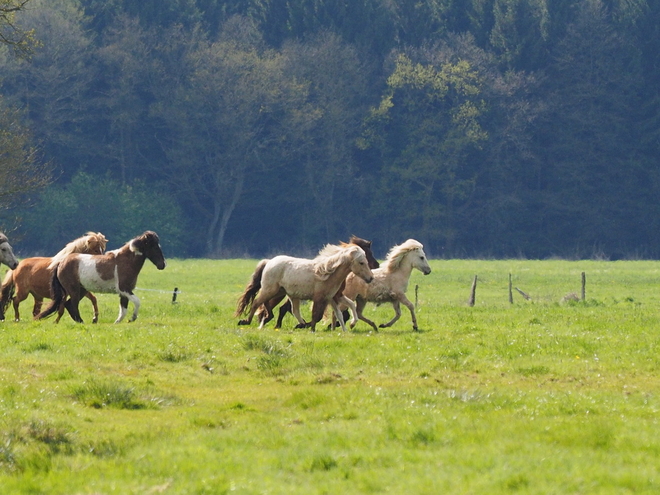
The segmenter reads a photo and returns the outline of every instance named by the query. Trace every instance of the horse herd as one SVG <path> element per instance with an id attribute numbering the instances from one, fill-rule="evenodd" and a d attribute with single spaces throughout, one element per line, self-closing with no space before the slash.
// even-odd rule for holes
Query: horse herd
<path id="1" fill-rule="evenodd" d="M 401 317 L 401 303 L 409 309 L 414 330 L 418 329 L 414 306 L 405 295 L 412 270 L 417 269 L 427 276 L 431 271 L 422 244 L 412 238 L 391 248 L 383 265 L 379 265 L 371 250 L 371 242 L 354 236 L 346 243 L 325 246 L 313 260 L 282 255 L 260 261 L 238 302 L 236 317 L 246 316 L 237 323 L 249 326 L 256 314 L 260 329 L 274 317 L 273 309 L 286 298 L 280 309 L 276 327 L 280 327 L 285 314 L 291 312 L 298 322 L 297 328 L 309 327 L 313 332 L 329 304 L 332 309 L 333 327 L 336 320 L 345 331 L 348 308 L 352 312 L 351 329 L 361 319 L 378 332 L 378 326 L 362 314 L 367 302 L 392 304 L 396 315 L 381 327 L 390 327 Z M 140 302 L 133 292 L 141 269 L 148 258 L 160 271 L 167 265 L 156 232 L 147 231 L 116 250 L 105 252 L 107 240 L 103 234 L 90 232 L 68 244 L 52 258 L 41 257 L 27 258 L 18 263 L 5 235 L 0 232 L 0 263 L 10 268 L 0 287 L 0 321 L 4 321 L 4 313 L 12 302 L 16 321 L 20 319 L 19 304 L 31 294 L 34 298 L 33 317 L 40 320 L 58 312 L 57 323 L 66 309 L 75 322 L 82 322 L 78 306 L 83 297 L 89 298 L 94 308 L 93 323 L 98 321 L 97 299 L 90 291 L 118 294 L 120 299 L 119 315 L 115 323 L 122 321 L 127 313 L 129 300 L 135 307 L 130 321 L 137 319 Z M 310 322 L 303 320 L 299 303 L 304 300 L 312 300 L 312 317 Z M 41 309 L 44 297 L 52 301 L 45 309 Z"/>

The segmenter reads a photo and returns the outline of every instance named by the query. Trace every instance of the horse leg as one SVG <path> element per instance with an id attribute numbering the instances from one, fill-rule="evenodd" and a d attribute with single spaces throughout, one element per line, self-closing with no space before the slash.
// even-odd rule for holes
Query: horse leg
<path id="1" fill-rule="evenodd" d="M 276 291 L 272 289 L 264 290 L 264 287 L 262 286 L 261 290 L 252 303 L 247 318 L 239 320 L 238 325 L 247 325 L 251 324 L 251 322 L 258 308 L 259 308 L 271 299 L 285 293 L 281 287 L 278 287 Z"/>
<path id="2" fill-rule="evenodd" d="M 306 328 L 307 324 L 301 315 L 300 310 L 300 299 L 290 298 L 289 299 L 292 313 L 299 322 L 295 327 L 297 329 L 302 328 Z"/>
<path id="3" fill-rule="evenodd" d="M 400 304 L 399 300 L 396 300 L 391 302 L 395 311 L 395 315 L 392 320 L 387 323 L 379 325 L 381 329 L 382 328 L 390 327 L 399 319 L 401 315 Z"/>
<path id="4" fill-rule="evenodd" d="M 291 312 L 292 314 L 292 304 L 291 302 L 288 298 L 287 300 L 284 304 L 280 306 L 279 311 L 277 322 L 275 328 L 277 329 L 281 328 L 281 327 L 283 320 L 287 313 Z"/>
<path id="5" fill-rule="evenodd" d="M 15 315 L 15 321 L 20 321 L 19 306 L 21 302 L 25 300 L 28 296 L 30 292 L 22 291 L 20 287 L 16 287 L 16 293 L 13 298 L 12 301 L 13 306 Z M 35 297 L 35 307 L 36 305 L 36 300 L 37 296 L 33 296 Z"/>
<path id="6" fill-rule="evenodd" d="M 128 309 L 128 299 L 129 298 L 124 295 L 120 295 L 120 305 L 118 318 L 116 319 L 114 323 L 118 323 L 122 321 L 125 317 L 127 313 Z"/>
<path id="7" fill-rule="evenodd" d="M 402 298 L 401 297 L 401 302 L 408 308 L 411 314 L 411 317 L 413 325 L 413 330 L 418 332 L 418 328 L 414 306 L 408 298 L 404 294 Z"/>
<path id="8" fill-rule="evenodd" d="M 34 303 L 33 310 L 32 315 L 33 313 L 33 317 L 40 313 L 43 301 L 43 298 L 33 295 L 34 299 Z"/>
<path id="9" fill-rule="evenodd" d="M 357 295 L 356 302 L 356 306 L 357 314 L 359 319 L 366 322 L 372 327 L 374 331 L 378 332 L 378 328 L 375 323 L 367 318 L 363 315 L 363 311 L 366 306 L 367 301 L 361 297 Z"/>
<path id="10" fill-rule="evenodd" d="M 346 329 L 345 322 L 344 323 L 343 315 L 337 303 L 333 298 L 329 302 L 333 311 L 333 314 L 339 322 L 343 332 L 344 331 L 345 333 Z"/>
<path id="11" fill-rule="evenodd" d="M 64 304 L 64 306 L 67 310 L 74 321 L 79 323 L 83 323 L 82 319 L 79 312 L 79 307 L 78 307 L 80 299 L 80 295 L 73 293 L 69 298 Z"/>
<path id="12" fill-rule="evenodd" d="M 353 317 L 350 323 L 351 329 L 355 326 L 358 320 L 358 316 L 357 309 L 355 304 L 352 300 L 342 294 L 341 296 L 337 298 L 337 303 L 341 303 L 349 308 L 353 315 Z M 344 309 L 341 313 L 344 322 L 347 322 L 350 316 L 348 309 Z M 337 327 L 337 320 L 334 311 L 332 317 L 332 322 L 329 328 L 331 330 Z"/>
<path id="13" fill-rule="evenodd" d="M 324 313 L 327 306 L 328 302 L 324 297 L 320 299 L 314 299 L 312 309 L 312 319 L 310 325 L 312 332 L 315 332 L 315 328 L 316 324 L 323 318 Z"/>
<path id="14" fill-rule="evenodd" d="M 97 299 L 91 292 L 87 292 L 85 296 L 86 297 L 90 300 L 93 306 L 93 318 L 92 323 L 97 323 L 98 321 L 99 312 L 98 308 Z"/>

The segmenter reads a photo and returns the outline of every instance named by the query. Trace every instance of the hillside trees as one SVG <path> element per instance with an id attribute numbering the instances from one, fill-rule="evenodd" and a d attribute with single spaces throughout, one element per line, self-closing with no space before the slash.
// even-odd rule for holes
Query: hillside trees
<path id="1" fill-rule="evenodd" d="M 174 0 L 131 2 L 124 0 L 33 0 L 16 25 L 34 29 L 41 42 L 30 61 L 14 59 L 7 48 L 0 55 L 0 84 L 4 106 L 22 137 L 32 134 L 37 141 L 22 141 L 29 156 L 38 141 L 55 168 L 59 193 L 82 172 L 102 184 L 118 185 L 123 194 L 154 195 L 154 204 L 162 204 L 157 196 L 166 188 L 173 206 L 184 213 L 167 218 L 182 224 L 170 233 L 194 232 L 187 255 L 259 254 L 316 250 L 319 245 L 355 234 L 373 238 L 383 249 L 407 236 L 421 239 L 433 255 L 589 255 L 596 252 L 659 252 L 653 246 L 660 241 L 657 196 L 660 191 L 658 65 L 658 5 L 646 0 L 424 0 L 419 2 L 291 0 Z M 46 248 L 28 236 L 32 228 L 25 220 L 26 244 Z M 98 195 L 110 194 L 112 187 L 98 187 Z M 39 219 L 18 211 L 30 223 Z"/>
<path id="2" fill-rule="evenodd" d="M 647 217 L 647 206 L 635 200 L 647 194 L 649 181 L 648 173 L 641 166 L 637 136 L 639 132 L 640 85 L 639 54 L 627 38 L 613 28 L 611 17 L 601 0 L 586 0 L 578 5 L 574 21 L 569 25 L 565 37 L 558 43 L 543 88 L 548 108 L 539 126 L 539 145 L 545 149 L 543 178 L 544 220 L 543 233 L 550 239 L 558 240 L 572 235 L 579 250 L 600 249 L 601 243 L 612 249 L 624 249 L 626 240 L 641 228 Z"/>
<path id="3" fill-rule="evenodd" d="M 264 156 L 272 152 L 268 148 L 278 139 L 278 126 L 290 104 L 295 104 L 300 88 L 284 76 L 282 58 L 277 52 L 264 48 L 253 25 L 244 18 L 234 18 L 226 24 L 219 40 L 215 42 L 200 41 L 194 49 L 184 54 L 183 66 L 189 70 L 182 84 L 163 94 L 155 110 L 167 129 L 167 137 L 163 144 L 168 160 L 162 169 L 182 202 L 195 211 L 202 219 L 206 253 L 214 255 L 222 254 L 228 224 L 245 191 L 246 181 L 257 175 L 264 164 Z"/>
<path id="4" fill-rule="evenodd" d="M 32 134 L 25 124 L 24 114 L 11 105 L 0 95 L 0 210 L 3 210 L 17 202 L 23 195 L 44 187 L 50 182 L 50 167 L 40 159 Z M 34 46 L 33 31 L 24 29 L 16 22 L 16 14 L 25 8 L 29 0 L 0 0 L 0 60 L 4 55 L 6 61 L 14 60 L 2 47 L 11 47 L 15 55 L 24 57 L 30 54 Z"/>
<path id="5" fill-rule="evenodd" d="M 468 60 L 452 60 L 449 55 L 439 50 L 426 53 L 425 60 L 415 61 L 405 54 L 397 55 L 394 69 L 388 80 L 388 88 L 378 107 L 373 109 L 372 122 L 377 128 L 372 136 L 376 145 L 381 147 L 383 163 L 383 188 L 388 196 L 388 211 L 396 215 L 390 225 L 399 232 L 414 233 L 431 249 L 442 246 L 449 253 L 453 252 L 457 232 L 458 210 L 466 206 L 474 189 L 477 171 L 471 167 L 470 154 L 488 137 L 481 124 L 485 106 L 482 96 L 482 79 Z"/>

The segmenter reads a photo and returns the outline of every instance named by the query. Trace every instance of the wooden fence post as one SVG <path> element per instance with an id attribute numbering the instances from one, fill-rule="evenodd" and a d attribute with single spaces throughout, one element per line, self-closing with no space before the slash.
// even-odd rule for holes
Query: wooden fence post
<path id="1" fill-rule="evenodd" d="M 581 300 L 585 302 L 586 292 L 586 276 L 585 272 L 581 272 Z"/>
<path id="2" fill-rule="evenodd" d="M 512 276 L 510 272 L 509 275 L 508 291 L 509 299 L 509 303 L 512 304 L 513 304 L 512 284 Z"/>
<path id="3" fill-rule="evenodd" d="M 472 285 L 470 297 L 468 303 L 469 306 L 472 307 L 474 306 L 476 297 L 477 275 L 476 276 L 475 274 L 474 279 Z"/>

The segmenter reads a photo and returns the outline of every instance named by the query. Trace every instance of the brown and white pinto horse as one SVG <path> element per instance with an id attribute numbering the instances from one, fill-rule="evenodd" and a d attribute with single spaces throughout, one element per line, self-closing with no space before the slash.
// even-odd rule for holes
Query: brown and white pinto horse
<path id="1" fill-rule="evenodd" d="M 64 248 L 53 257 L 35 257 L 23 259 L 13 271 L 9 271 L 5 277 L 0 288 L 0 320 L 12 300 L 15 316 L 15 321 L 20 321 L 19 306 L 31 293 L 34 299 L 33 317 L 40 312 L 42 304 L 44 298 L 50 298 L 50 283 L 52 272 L 49 268 L 50 264 L 72 253 L 103 254 L 108 241 L 102 233 L 87 232 L 85 235 L 68 243 Z M 96 297 L 89 292 L 86 296 L 92 303 L 94 311 L 93 322 L 96 323 L 98 319 L 98 307 Z M 58 313 L 57 322 L 61 317 L 63 313 Z"/>
<path id="2" fill-rule="evenodd" d="M 376 259 L 371 249 L 372 242 L 352 235 L 348 243 L 340 243 L 341 246 L 346 246 L 350 244 L 356 245 L 362 248 L 366 256 L 369 268 L 373 270 L 379 267 L 379 263 Z M 281 296 L 272 299 L 259 308 L 256 314 L 262 326 L 269 322 L 274 317 L 273 310 L 282 300 L 286 296 Z M 275 327 L 277 329 L 281 328 L 282 322 L 287 313 L 292 313 L 292 307 L 291 302 L 288 298 L 285 303 L 280 306 L 277 321 Z M 355 306 L 351 306 L 352 300 L 341 300 L 346 304 L 354 311 L 354 318 L 352 324 L 353 326 L 357 321 L 357 312 Z M 345 281 L 340 287 L 334 297 L 335 302 L 340 302 L 345 285 Z M 348 318 L 348 311 L 344 310 L 342 314 L 345 322 Z M 299 323 L 298 327 L 302 326 Z"/>
<path id="3" fill-rule="evenodd" d="M 374 278 L 368 266 L 365 253 L 359 246 L 353 245 L 340 246 L 328 245 L 313 260 L 282 256 L 277 256 L 272 259 L 259 262 L 246 289 L 239 299 L 236 313 L 237 317 L 247 312 L 247 318 L 239 321 L 239 325 L 249 325 L 258 307 L 273 298 L 284 295 L 288 295 L 292 303 L 292 311 L 300 323 L 304 325 L 299 306 L 301 300 L 313 300 L 315 307 L 325 308 L 329 302 L 332 306 L 340 323 L 344 327 L 343 319 L 338 306 L 333 298 L 348 274 L 352 272 L 368 283 Z M 311 325 L 312 332 L 320 318 L 316 319 L 314 310 Z"/>
<path id="4" fill-rule="evenodd" d="M 110 251 L 103 255 L 71 254 L 55 265 L 51 282 L 51 295 L 53 299 L 51 305 L 34 318 L 41 319 L 50 315 L 63 305 L 69 312 L 74 321 L 83 323 L 78 308 L 79 301 L 90 290 L 103 293 L 118 293 L 120 298 L 120 306 L 119 315 L 115 323 L 122 321 L 127 313 L 129 299 L 133 302 L 134 311 L 130 321 L 137 319 L 140 303 L 138 297 L 133 294 L 139 274 L 147 258 L 160 270 L 164 269 L 166 264 L 157 233 L 148 230 L 140 236 L 133 239 L 117 250 Z"/>

